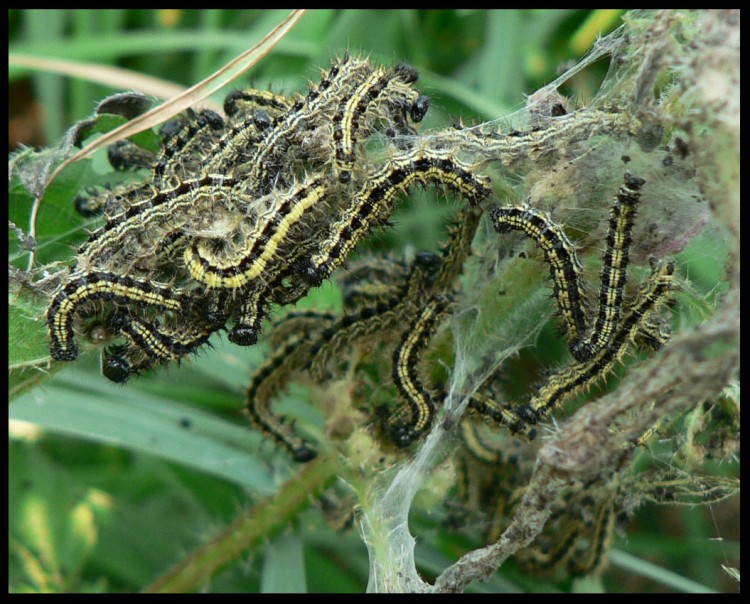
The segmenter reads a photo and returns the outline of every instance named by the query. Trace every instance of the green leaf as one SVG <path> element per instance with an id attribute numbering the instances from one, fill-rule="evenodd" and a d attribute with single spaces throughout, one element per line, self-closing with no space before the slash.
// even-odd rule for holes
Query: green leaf
<path id="1" fill-rule="evenodd" d="M 8 361 L 9 369 L 13 370 L 39 366 L 49 362 L 49 349 L 46 341 L 47 333 L 46 324 L 44 317 L 48 301 L 46 297 L 26 286 L 20 286 L 10 296 L 8 312 L 9 327 L 8 340 Z"/>
<path id="2" fill-rule="evenodd" d="M 303 541 L 296 532 L 290 532 L 279 536 L 268 543 L 264 548 L 265 557 L 262 574 L 261 589 L 263 593 L 307 593 L 303 552 Z"/>
<path id="3" fill-rule="evenodd" d="M 64 468 L 57 467 L 45 458 L 41 452 L 30 447 L 11 447 L 12 463 L 17 472 L 9 480 L 9 498 L 10 554 L 17 569 L 23 578 L 17 577 L 18 585 L 27 585 L 35 591 L 75 591 L 77 576 L 98 540 L 94 517 L 94 501 L 70 475 Z"/>
<path id="4" fill-rule="evenodd" d="M 265 463 L 249 451 L 250 446 L 256 448 L 261 435 L 249 432 L 245 426 L 239 426 L 176 402 L 130 388 L 121 388 L 105 382 L 100 376 L 92 376 L 73 371 L 67 371 L 45 388 L 23 396 L 14 402 L 9 411 L 9 419 L 26 421 L 55 432 L 142 452 L 229 480 L 259 494 L 271 493 L 274 489 L 274 479 Z"/>

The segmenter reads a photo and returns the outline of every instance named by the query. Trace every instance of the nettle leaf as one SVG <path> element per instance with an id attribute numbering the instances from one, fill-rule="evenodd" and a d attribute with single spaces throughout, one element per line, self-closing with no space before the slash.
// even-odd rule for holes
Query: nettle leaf
<path id="1" fill-rule="evenodd" d="M 44 318 L 48 300 L 45 296 L 26 285 L 20 285 L 10 294 L 8 313 L 8 359 L 10 374 L 10 397 L 18 395 L 49 375 L 48 370 L 50 359 L 46 323 Z"/>

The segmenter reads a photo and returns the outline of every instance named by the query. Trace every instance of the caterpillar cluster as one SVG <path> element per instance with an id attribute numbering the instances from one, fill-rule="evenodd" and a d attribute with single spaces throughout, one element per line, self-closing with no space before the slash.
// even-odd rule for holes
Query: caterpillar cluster
<path id="1" fill-rule="evenodd" d="M 378 163 L 365 155 L 365 141 L 376 133 L 388 139 L 413 133 L 429 107 L 428 99 L 412 88 L 419 74 L 410 66 L 374 67 L 366 60 L 346 55 L 335 62 L 306 93 L 288 98 L 271 92 L 251 90 L 230 93 L 225 102 L 226 119 L 210 111 L 189 114 L 164 126 L 162 148 L 152 155 L 127 143 L 110 148 L 110 161 L 116 168 L 149 168 L 151 176 L 145 183 L 77 198 L 76 207 L 85 215 L 103 214 L 105 221 L 78 250 L 76 260 L 51 301 L 47 314 L 53 360 L 70 361 L 79 355 L 78 332 L 97 326 L 117 341 L 104 351 L 103 373 L 117 383 L 154 365 L 177 361 L 201 347 L 213 332 L 226 329 L 229 340 L 239 345 L 255 344 L 270 304 L 292 304 L 324 280 L 345 261 L 351 250 L 375 227 L 384 225 L 394 208 L 395 198 L 419 183 L 445 185 L 475 204 L 490 193 L 489 182 L 444 149 L 433 149 L 418 143 L 407 147 L 390 144 Z"/>
<path id="2" fill-rule="evenodd" d="M 251 421 L 288 449 L 297 460 L 308 460 L 315 450 L 271 410 L 270 401 L 287 385 L 289 376 L 301 372 L 320 383 L 332 358 L 347 356 L 358 342 L 384 342 L 396 336 L 391 362 L 391 376 L 399 404 L 387 409 L 380 422 L 387 439 L 404 448 L 424 435 L 436 421 L 438 404 L 447 394 L 436 384 L 431 384 L 420 369 L 420 362 L 434 335 L 454 306 L 456 279 L 468 255 L 480 215 L 479 209 L 470 207 L 461 212 L 441 255 L 419 253 L 410 265 L 381 258 L 361 262 L 342 285 L 345 293 L 345 313 L 340 317 L 328 313 L 292 315 L 276 326 L 271 336 L 275 351 L 254 377 L 245 402 Z M 542 249 L 549 271 L 573 362 L 552 374 L 528 402 L 520 404 L 497 397 L 490 382 L 468 397 L 469 416 L 479 417 L 528 441 L 536 438 L 536 425 L 567 401 L 605 378 L 633 346 L 658 349 L 670 335 L 660 313 L 673 288 L 674 264 L 670 260 L 652 263 L 652 274 L 642 286 L 639 294 L 626 307 L 623 292 L 627 279 L 631 231 L 644 180 L 626 173 L 612 205 L 606 248 L 603 259 L 597 308 L 593 314 L 589 309 L 576 250 L 562 230 L 547 214 L 528 207 L 495 207 L 491 212 L 492 223 L 498 234 L 513 230 L 521 231 Z"/>
<path id="3" fill-rule="evenodd" d="M 507 171 L 525 162 L 540 162 L 602 130 L 624 133 L 636 123 L 617 113 L 556 114 L 527 132 L 496 133 L 458 127 L 427 137 L 413 136 L 430 103 L 412 87 L 419 74 L 405 63 L 388 69 L 348 55 L 335 61 L 305 95 L 282 96 L 265 90 L 233 91 L 224 101 L 227 120 L 210 111 L 189 114 L 164 126 L 162 149 L 152 154 L 125 142 L 109 149 L 113 167 L 150 169 L 147 182 L 98 195 L 81 195 L 75 205 L 85 215 L 104 214 L 105 221 L 78 250 L 76 261 L 50 303 L 47 314 L 53 359 L 69 361 L 78 357 L 77 331 L 96 328 L 116 341 L 104 351 L 103 373 L 117 383 L 152 366 L 180 360 L 207 342 L 212 333 L 226 329 L 230 342 L 245 346 L 255 344 L 270 305 L 291 305 L 332 275 L 374 228 L 386 226 L 398 199 L 416 186 L 435 185 L 452 191 L 469 204 L 440 260 L 421 255 L 410 266 L 392 261 L 359 268 L 364 278 L 349 277 L 350 306 L 342 317 L 300 317 L 289 342 L 281 341 L 248 390 L 248 412 L 251 419 L 302 460 L 312 457 L 312 447 L 302 441 L 269 408 L 284 374 L 307 367 L 318 377 L 331 359 L 358 338 L 397 331 L 402 334 L 393 351 L 391 375 L 399 399 L 404 403 L 387 416 L 384 432 L 401 447 L 416 441 L 433 425 L 440 387 L 423 382 L 418 364 L 436 330 L 454 306 L 455 279 L 462 269 L 481 211 L 479 204 L 491 195 L 490 179 L 478 167 L 490 164 Z M 612 208 L 597 309 L 592 317 L 575 248 L 549 215 L 532 207 L 495 207 L 490 214 L 496 232 L 521 231 L 543 249 L 574 362 L 554 375 L 528 403 L 518 405 L 478 392 L 470 398 L 469 410 L 532 440 L 536 425 L 565 401 L 602 378 L 620 361 L 633 342 L 657 347 L 669 336 L 658 313 L 672 285 L 672 262 L 655 263 L 652 276 L 629 309 L 623 309 L 632 228 L 643 180 L 628 173 Z M 373 134 L 387 140 L 385 152 L 375 157 L 365 145 Z"/>
<path id="4" fill-rule="evenodd" d="M 652 273 L 633 300 L 625 300 L 631 234 L 644 180 L 627 173 L 612 202 L 595 312 L 591 311 L 575 247 L 548 214 L 527 206 L 495 207 L 490 214 L 495 232 L 521 231 L 543 251 L 573 361 L 553 374 L 527 402 L 519 404 L 505 401 L 490 376 L 468 399 L 468 411 L 458 425 L 459 447 L 454 458 L 459 492 L 449 506 L 452 523 L 463 526 L 472 512 L 485 522 L 487 542 L 496 542 L 524 493 L 533 455 L 525 464 L 498 428 L 522 439 L 534 440 L 537 424 L 575 395 L 604 379 L 632 347 L 660 348 L 670 335 L 660 312 L 672 291 L 674 266 L 671 261 L 652 262 Z M 340 282 L 344 296 L 344 314 L 310 312 L 292 313 L 274 326 L 269 337 L 274 352 L 254 375 L 246 397 L 246 409 L 252 423 L 287 449 L 296 461 L 310 461 L 316 453 L 314 445 L 300 437 L 285 417 L 274 412 L 271 404 L 293 378 L 322 383 L 331 377 L 327 370 L 341 365 L 359 345 L 387 344 L 396 405 L 371 409 L 371 420 L 384 438 L 400 448 L 419 440 L 435 424 L 445 392 L 423 368 L 425 352 L 461 294 L 456 279 L 467 259 L 482 210 L 470 207 L 460 212 L 440 255 L 419 253 L 410 264 L 390 257 L 363 258 Z M 572 485 L 552 504 L 552 515 L 540 539 L 518 553 L 517 562 L 529 572 L 542 575 L 563 571 L 569 576 L 586 576 L 604 569 L 615 528 L 628 520 L 626 497 L 615 480 L 599 485 Z M 642 444 L 652 432 L 648 430 L 632 447 Z"/>
<path id="5" fill-rule="evenodd" d="M 347 55 L 337 60 L 305 94 L 284 95 L 252 89 L 230 93 L 224 103 L 225 118 L 211 111 L 191 112 L 163 126 L 161 149 L 153 154 L 126 141 L 109 148 L 113 168 L 148 170 L 146 182 L 98 193 L 92 190 L 76 198 L 76 210 L 87 216 L 103 216 L 104 221 L 79 248 L 74 262 L 51 299 L 47 312 L 51 357 L 61 362 L 77 359 L 81 335 L 109 341 L 103 355 L 103 374 L 118 383 L 152 367 L 179 361 L 205 345 L 213 333 L 224 331 L 234 345 L 255 345 L 271 305 L 290 306 L 335 273 L 374 229 L 386 227 L 399 199 L 420 185 L 449 190 L 465 202 L 440 253 L 418 253 L 409 261 L 390 256 L 366 257 L 338 276 L 344 296 L 343 312 L 291 311 L 266 334 L 272 351 L 253 375 L 244 399 L 248 419 L 300 462 L 312 460 L 317 451 L 272 404 L 296 377 L 322 383 L 330 379 L 358 345 L 387 349 L 385 362 L 394 402 L 368 410 L 381 438 L 402 449 L 418 441 L 434 426 L 447 391 L 424 370 L 426 353 L 461 297 L 459 279 L 485 208 L 496 237 L 518 231 L 538 246 L 548 270 L 572 362 L 555 371 L 526 402 L 506 401 L 490 378 L 468 397 L 468 412 L 459 425 L 462 447 L 456 461 L 464 481 L 458 499 L 472 508 L 492 499 L 514 500 L 513 479 L 496 477 L 518 465 L 482 435 L 478 421 L 529 441 L 535 438 L 538 424 L 569 400 L 606 377 L 633 347 L 658 349 L 671 335 L 662 311 L 674 286 L 674 264 L 669 260 L 653 261 L 651 274 L 633 297 L 625 294 L 633 235 L 644 180 L 627 172 L 612 202 L 597 296 L 589 296 L 575 246 L 549 213 L 530 205 L 485 205 L 494 192 L 486 168 L 506 173 L 555 161 L 599 133 L 631 136 L 639 125 L 624 114 L 591 110 L 569 114 L 557 108 L 526 131 L 498 132 L 460 126 L 419 137 L 416 128 L 429 108 L 429 99 L 414 88 L 418 72 L 404 63 L 387 68 Z M 526 555 L 527 566 L 539 569 L 568 564 L 573 574 L 588 574 L 601 566 L 614 525 L 616 505 L 606 496 L 591 504 L 582 496 L 572 525 L 569 510 L 559 509 L 559 524 L 568 531 Z M 382 142 L 379 152 L 367 143 L 375 136 Z"/>

